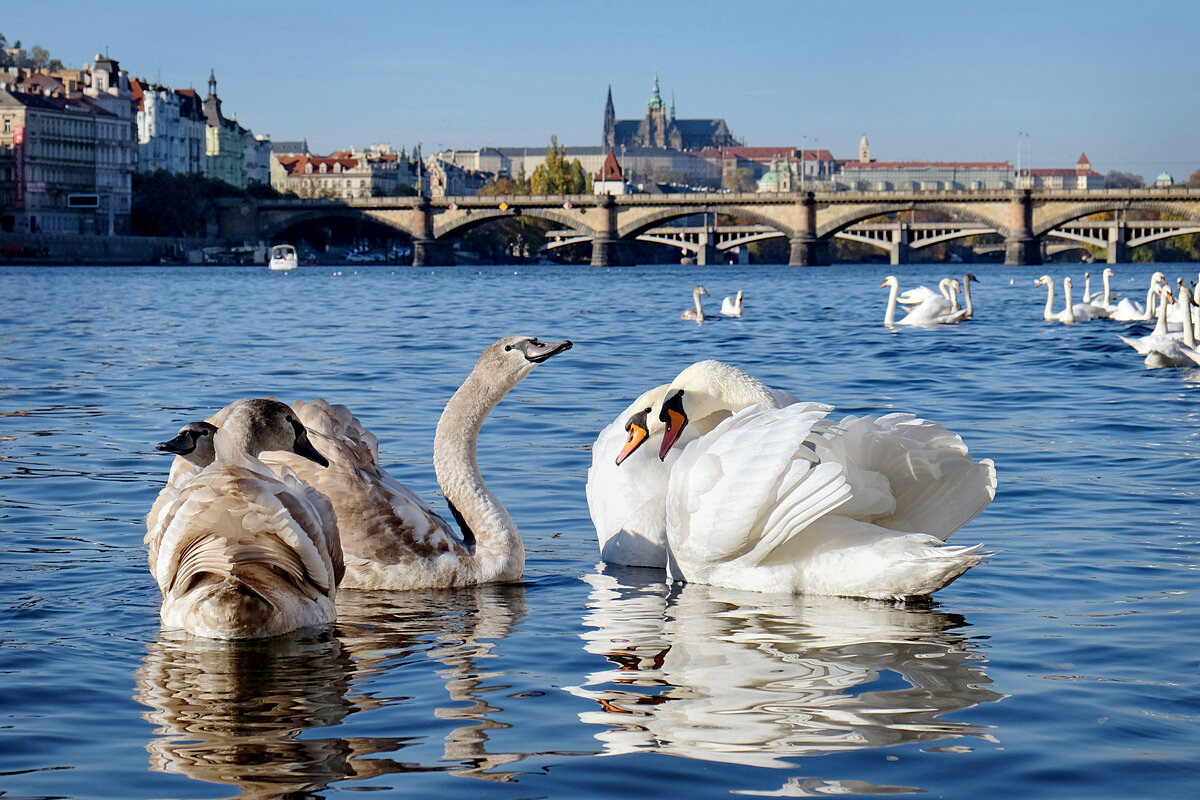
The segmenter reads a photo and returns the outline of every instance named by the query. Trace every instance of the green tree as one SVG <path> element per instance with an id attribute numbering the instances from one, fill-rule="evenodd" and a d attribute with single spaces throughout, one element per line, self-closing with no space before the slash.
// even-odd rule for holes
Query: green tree
<path id="1" fill-rule="evenodd" d="M 44 69 L 48 66 L 50 59 L 50 53 L 45 49 L 39 46 L 35 46 L 31 52 L 30 57 L 30 63 L 33 69 Z"/>
<path id="2" fill-rule="evenodd" d="M 1145 182 L 1144 177 L 1131 173 L 1112 170 L 1105 177 L 1105 188 L 1127 189 L 1130 188 L 1145 188 Z"/>
<path id="3" fill-rule="evenodd" d="M 547 150 L 545 162 L 537 167 L 529 180 L 529 190 L 531 195 L 547 195 L 581 193 L 586 185 L 586 176 L 580 164 L 576 173 L 575 165 L 579 163 L 577 158 L 571 165 L 566 162 L 566 147 L 558 145 L 557 136 L 552 136 L 550 145 Z"/>

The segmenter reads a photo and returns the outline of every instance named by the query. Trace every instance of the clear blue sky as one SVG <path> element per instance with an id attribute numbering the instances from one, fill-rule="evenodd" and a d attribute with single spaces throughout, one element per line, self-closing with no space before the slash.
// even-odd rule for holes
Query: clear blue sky
<path id="1" fill-rule="evenodd" d="M 618 118 L 642 118 L 656 72 L 680 118 L 721 117 L 747 146 L 823 146 L 839 157 L 853 157 L 864 132 L 878 160 L 996 160 L 1031 159 L 1036 167 L 1071 166 L 1085 150 L 1097 171 L 1131 171 L 1151 179 L 1164 169 L 1183 180 L 1200 166 L 1200 7 L 1196 0 L 1054 2 L 1050 0 L 842 1 L 688 2 L 429 2 L 257 0 L 195 2 L 110 0 L 101 4 L 40 0 L 4 3 L 0 32 L 27 47 L 39 44 L 70 67 L 78 67 L 105 50 L 133 75 L 205 92 L 210 69 L 215 70 L 224 110 L 252 130 L 279 140 L 305 138 L 318 153 L 387 141 L 397 147 L 422 142 L 426 154 L 439 147 L 544 146 L 552 134 L 568 147 L 600 145 L 604 97 L 611 84 Z"/>

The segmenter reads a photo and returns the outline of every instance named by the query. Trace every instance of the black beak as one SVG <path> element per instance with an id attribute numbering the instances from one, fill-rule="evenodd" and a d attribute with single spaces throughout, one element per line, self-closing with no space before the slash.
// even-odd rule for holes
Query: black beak
<path id="1" fill-rule="evenodd" d="M 533 339 L 526 343 L 524 350 L 525 358 L 534 363 L 541 363 L 555 355 L 573 347 L 573 343 L 569 340 L 554 342 L 543 342 Z"/>
<path id="2" fill-rule="evenodd" d="M 156 449 L 163 452 L 169 452 L 178 455 L 187 455 L 194 451 L 196 446 L 196 441 L 194 436 L 188 431 L 181 431 L 178 435 L 170 440 L 158 443 Z"/>

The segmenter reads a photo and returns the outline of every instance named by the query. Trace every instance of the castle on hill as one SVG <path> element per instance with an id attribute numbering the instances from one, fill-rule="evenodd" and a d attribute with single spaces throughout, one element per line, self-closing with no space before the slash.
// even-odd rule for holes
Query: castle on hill
<path id="1" fill-rule="evenodd" d="M 661 96 L 657 75 L 644 119 L 617 120 L 610 85 L 604 115 L 604 131 L 601 145 L 603 149 L 623 149 L 642 148 L 684 151 L 741 146 L 741 142 L 735 140 L 724 119 L 676 119 L 673 98 L 669 111 Z"/>

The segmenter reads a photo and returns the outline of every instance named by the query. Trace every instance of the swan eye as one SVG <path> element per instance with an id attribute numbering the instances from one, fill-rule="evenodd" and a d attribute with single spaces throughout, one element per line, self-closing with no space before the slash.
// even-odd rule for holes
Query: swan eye
<path id="1" fill-rule="evenodd" d="M 504 349 L 506 351 L 511 351 L 513 348 L 513 346 L 511 345 L 506 345 Z"/>

